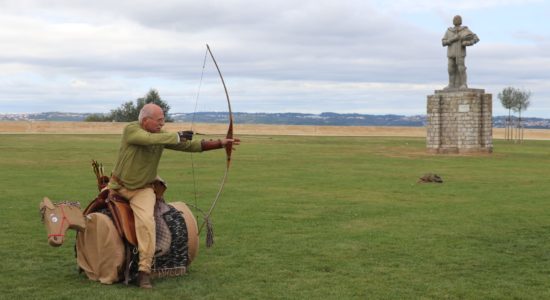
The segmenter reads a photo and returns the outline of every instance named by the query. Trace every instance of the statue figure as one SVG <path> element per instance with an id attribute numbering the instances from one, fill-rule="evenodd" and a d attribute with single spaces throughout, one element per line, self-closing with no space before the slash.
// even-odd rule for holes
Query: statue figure
<path id="1" fill-rule="evenodd" d="M 466 26 L 462 26 L 462 17 L 458 15 L 453 18 L 454 27 L 448 28 L 442 40 L 442 46 L 448 46 L 447 52 L 448 62 L 449 84 L 445 89 L 458 88 L 467 88 L 467 79 L 465 61 L 466 51 L 466 47 L 473 45 L 479 41 L 479 38 Z"/>

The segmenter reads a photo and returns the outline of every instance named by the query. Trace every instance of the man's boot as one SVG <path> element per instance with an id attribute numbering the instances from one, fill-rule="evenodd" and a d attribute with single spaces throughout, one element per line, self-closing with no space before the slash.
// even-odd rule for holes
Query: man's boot
<path id="1" fill-rule="evenodd" d="M 152 284 L 150 278 L 150 274 L 147 273 L 142 271 L 139 271 L 138 274 L 138 284 L 140 288 L 150 289 L 152 288 Z"/>

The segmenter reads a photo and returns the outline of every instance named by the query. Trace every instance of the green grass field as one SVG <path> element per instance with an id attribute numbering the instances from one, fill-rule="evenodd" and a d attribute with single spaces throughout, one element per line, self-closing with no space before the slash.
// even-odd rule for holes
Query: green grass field
<path id="1" fill-rule="evenodd" d="M 99 284 L 78 273 L 74 253 L 74 231 L 62 248 L 52 248 L 47 244 L 45 230 L 39 219 L 38 205 L 44 195 L 55 201 L 78 200 L 85 206 L 96 194 L 95 178 L 91 170 L 90 159 L 100 160 L 110 171 L 117 152 L 119 137 L 111 135 L 0 135 L 0 180 L 2 187 L 0 217 L 0 299 L 348 299 L 546 299 L 550 298 L 550 141 L 527 141 L 522 145 L 496 141 L 493 155 L 480 156 L 426 155 L 424 139 L 408 138 L 272 137 L 246 136 L 234 155 L 227 185 L 213 216 L 216 244 L 207 250 L 202 237 L 199 255 L 187 276 L 155 280 L 153 291 L 143 291 L 133 286 Z M 169 201 L 183 200 L 207 209 L 213 199 L 224 171 L 224 153 L 193 154 L 197 184 L 197 200 L 193 188 L 191 154 L 166 150 L 159 173 L 170 184 L 166 197 Z M 428 172 L 438 173 L 445 180 L 444 184 L 417 184 L 418 178 Z"/>

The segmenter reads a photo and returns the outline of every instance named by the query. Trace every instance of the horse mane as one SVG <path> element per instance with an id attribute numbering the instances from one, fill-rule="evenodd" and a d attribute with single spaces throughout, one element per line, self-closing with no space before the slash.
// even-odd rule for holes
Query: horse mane
<path id="1" fill-rule="evenodd" d="M 55 206 L 64 205 L 72 206 L 74 207 L 81 208 L 80 203 L 81 202 L 75 201 L 60 201 L 62 202 L 54 203 Z"/>

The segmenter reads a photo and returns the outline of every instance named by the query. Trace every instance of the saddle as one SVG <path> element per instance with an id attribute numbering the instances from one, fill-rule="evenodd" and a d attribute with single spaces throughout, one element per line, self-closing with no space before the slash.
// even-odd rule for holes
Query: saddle
<path id="1" fill-rule="evenodd" d="M 110 215 L 120 237 L 125 240 L 130 244 L 137 247 L 138 243 L 136 234 L 134 217 L 133 212 L 127 199 L 105 188 L 106 184 L 98 186 L 101 190 L 97 197 L 87 206 L 83 213 L 85 215 L 96 212 L 103 212 Z M 159 217 L 169 209 L 168 205 L 164 201 L 163 195 L 167 188 L 165 183 L 161 180 L 156 180 L 153 184 L 153 188 L 156 196 L 155 213 L 155 218 L 157 230 L 157 246 L 156 252 L 164 253 L 170 246 L 170 241 L 166 241 L 170 236 L 168 227 L 164 221 Z"/>

